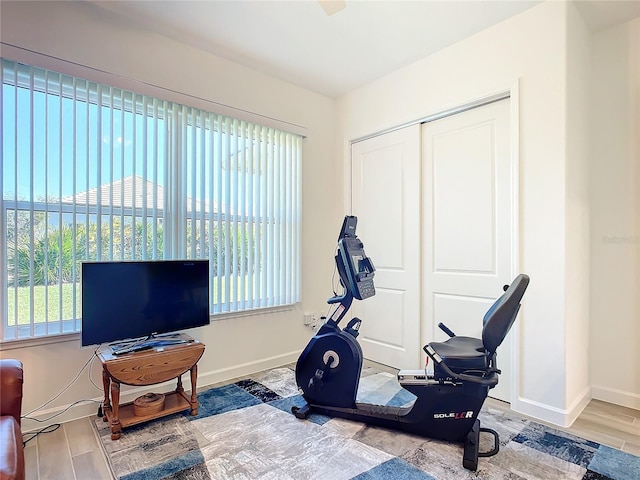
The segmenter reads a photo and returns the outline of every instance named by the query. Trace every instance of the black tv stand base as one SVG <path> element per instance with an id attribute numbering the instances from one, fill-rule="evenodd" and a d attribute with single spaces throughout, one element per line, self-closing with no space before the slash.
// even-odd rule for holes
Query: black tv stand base
<path id="1" fill-rule="evenodd" d="M 152 335 L 144 339 L 117 342 L 111 345 L 111 350 L 114 355 L 119 355 L 141 351 L 167 346 L 193 342 L 193 339 L 181 333 L 170 333 L 172 334 Z"/>

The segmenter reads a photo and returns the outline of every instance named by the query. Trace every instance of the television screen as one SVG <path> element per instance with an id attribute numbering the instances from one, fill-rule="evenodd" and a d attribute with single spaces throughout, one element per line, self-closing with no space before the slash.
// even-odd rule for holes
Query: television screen
<path id="1" fill-rule="evenodd" d="M 209 324 L 209 260 L 183 260 L 173 261 L 88 262 L 82 264 L 82 325 L 81 342 L 83 346 L 136 338 L 188 329 Z"/>

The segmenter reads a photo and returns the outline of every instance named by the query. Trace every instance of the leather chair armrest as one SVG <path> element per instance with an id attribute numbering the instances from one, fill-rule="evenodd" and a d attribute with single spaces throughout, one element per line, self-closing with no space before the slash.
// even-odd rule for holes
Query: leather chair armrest
<path id="1" fill-rule="evenodd" d="M 2 439 L 2 443 L 0 447 L 0 480 L 25 480 L 25 464 L 22 434 L 19 426 L 16 420 L 10 416 L 2 416 L 0 419 L 0 439 Z"/>
<path id="2" fill-rule="evenodd" d="M 21 420 L 21 415 L 23 388 L 23 369 L 20 361 L 12 359 L 2 359 L 0 362 L 0 416 L 5 415 L 10 415 L 14 417 L 20 426 Z"/>

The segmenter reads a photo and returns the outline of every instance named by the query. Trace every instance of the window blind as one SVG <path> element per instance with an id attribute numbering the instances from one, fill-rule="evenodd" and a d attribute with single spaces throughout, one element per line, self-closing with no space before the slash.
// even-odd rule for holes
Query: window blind
<path id="1" fill-rule="evenodd" d="M 129 91 L 2 59 L 2 89 L 0 93 L 0 126 L 2 145 L 0 150 L 2 254 L 4 264 L 1 293 L 4 307 L 1 339 L 8 340 L 80 331 L 81 325 L 81 261 L 209 258 L 211 314 L 293 304 L 300 298 L 301 136 Z"/>

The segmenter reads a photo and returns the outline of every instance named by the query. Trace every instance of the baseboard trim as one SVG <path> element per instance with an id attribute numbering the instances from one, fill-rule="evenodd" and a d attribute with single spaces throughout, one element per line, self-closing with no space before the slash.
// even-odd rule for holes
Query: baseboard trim
<path id="1" fill-rule="evenodd" d="M 296 351 L 243 364 L 203 373 L 198 371 L 198 390 L 202 387 L 208 387 L 223 382 L 227 382 L 234 379 L 295 362 L 300 355 L 300 351 Z"/>
<path id="2" fill-rule="evenodd" d="M 589 403 L 592 398 L 592 390 L 590 386 L 587 386 L 583 391 L 581 395 L 578 396 L 567 410 L 567 418 L 568 424 L 563 426 L 567 427 L 573 424 Z"/>
<path id="3" fill-rule="evenodd" d="M 631 392 L 597 385 L 592 387 L 592 394 L 593 398 L 599 400 L 614 404 L 638 410 L 640 410 L 640 394 L 636 394 Z"/>
<path id="4" fill-rule="evenodd" d="M 198 390 L 209 387 L 241 377 L 292 363 L 296 361 L 301 352 L 295 351 L 234 366 L 207 372 L 198 372 Z M 103 400 L 103 393 L 76 405 L 69 404 L 40 411 L 36 414 L 29 415 L 33 420 L 22 418 L 22 429 L 24 433 L 34 432 L 51 425 L 68 422 L 97 414 L 98 406 Z M 176 380 L 149 386 L 133 387 L 122 386 L 120 403 L 132 402 L 138 397 L 150 391 L 159 392 L 166 392 L 175 389 Z M 190 391 L 190 383 L 186 374 L 186 380 L 183 376 L 183 385 L 186 391 Z"/>
<path id="5" fill-rule="evenodd" d="M 567 409 L 562 409 L 531 400 L 520 397 L 511 404 L 511 408 L 517 412 L 551 424 L 566 428 L 572 424 L 588 404 L 592 397 L 592 388 L 586 387 L 582 392 Z"/>

